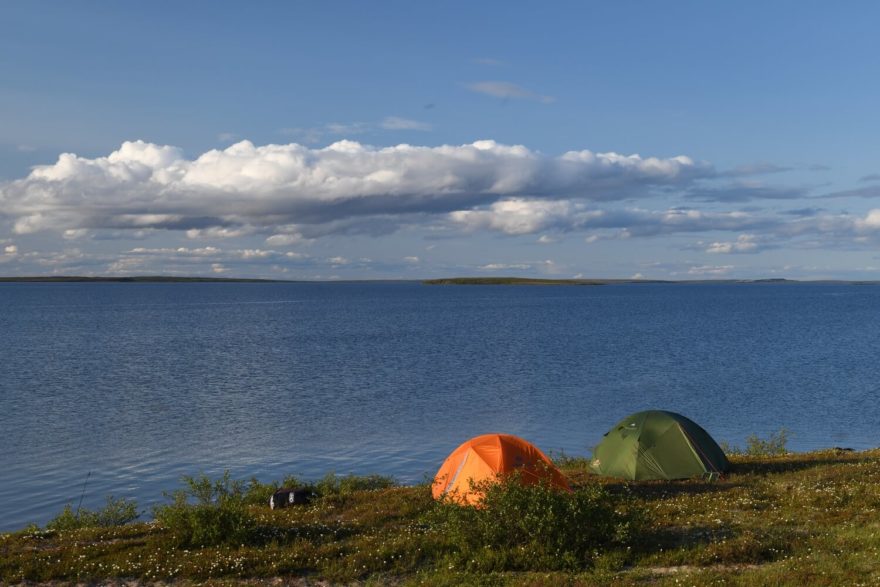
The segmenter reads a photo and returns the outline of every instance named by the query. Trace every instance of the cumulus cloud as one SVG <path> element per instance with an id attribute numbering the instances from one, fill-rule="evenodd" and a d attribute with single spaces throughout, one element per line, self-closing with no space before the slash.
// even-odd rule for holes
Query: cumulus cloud
<path id="1" fill-rule="evenodd" d="M 584 224 L 590 216 L 602 215 L 601 211 L 578 210 L 576 204 L 567 200 L 554 201 L 543 200 L 510 199 L 493 203 L 487 210 L 454 211 L 449 215 L 452 220 L 470 230 L 489 229 L 513 235 L 531 234 L 551 228 L 564 229 Z"/>
<path id="2" fill-rule="evenodd" d="M 0 264 L 9 262 L 16 258 L 19 254 L 18 247 L 13 244 L 2 245 L 2 241 L 0 241 Z"/>
<path id="3" fill-rule="evenodd" d="M 267 238 L 266 239 L 266 244 L 273 246 L 287 246 L 299 244 L 309 241 L 300 234 L 296 233 L 288 233 L 286 234 L 275 234 Z"/>
<path id="4" fill-rule="evenodd" d="M 215 256 L 223 253 L 222 249 L 209 246 L 210 247 L 192 248 L 185 247 L 169 248 L 157 248 L 137 247 L 130 250 L 129 253 L 136 255 L 169 255 L 192 256 L 200 257 L 209 256 Z"/>
<path id="5" fill-rule="evenodd" d="M 199 239 L 230 239 L 253 234 L 254 228 L 245 226 L 232 228 L 223 226 L 215 226 L 206 228 L 191 228 L 186 231 L 187 238 L 196 240 Z"/>
<path id="6" fill-rule="evenodd" d="M 603 210 L 590 208 L 586 203 L 567 200 L 542 200 L 510 199 L 496 202 L 484 209 L 452 212 L 449 218 L 469 230 L 488 229 L 511 235 L 532 234 L 548 230 L 562 231 L 601 229 L 620 229 L 620 237 L 639 236 L 652 236 L 663 234 L 720 230 L 746 230 L 775 225 L 774 220 L 743 211 L 721 212 L 704 211 L 693 209 L 672 209 L 657 211 L 635 208 L 616 210 Z"/>
<path id="7" fill-rule="evenodd" d="M 710 243 L 705 250 L 707 253 L 720 254 L 746 253 L 756 253 L 762 248 L 761 243 L 756 235 L 752 234 L 740 234 L 736 241 L 718 242 Z"/>
<path id="8" fill-rule="evenodd" d="M 356 231 L 352 219 L 371 219 L 367 224 L 393 230 L 394 218 L 416 214 L 434 214 L 465 210 L 518 196 L 599 201 L 650 195 L 660 188 L 690 185 L 694 180 L 713 176 L 712 167 L 686 157 L 658 158 L 576 150 L 554 158 L 521 146 L 503 145 L 489 140 L 456 146 L 423 147 L 408 145 L 376 148 L 344 140 L 318 150 L 298 144 L 256 146 L 245 140 L 221 150 L 211 150 L 194 159 L 187 159 L 179 148 L 137 141 L 127 142 L 106 157 L 88 158 L 65 152 L 54 164 L 35 167 L 27 177 L 0 185 L 0 210 L 14 222 L 14 233 L 99 229 L 139 230 L 158 229 L 187 231 L 189 238 L 217 238 L 240 235 L 247 231 L 318 236 L 328 230 Z M 551 203 L 544 213 L 548 218 L 560 215 L 563 204 Z M 528 232 L 535 223 L 522 218 L 520 232 Z M 302 227 L 326 226 L 307 235 Z"/>
<path id="9" fill-rule="evenodd" d="M 555 100 L 552 96 L 542 95 L 524 88 L 514 83 L 503 81 L 482 81 L 473 83 L 466 86 L 471 91 L 507 100 L 512 99 L 517 99 L 541 102 L 545 104 L 555 102 Z"/>
<path id="10" fill-rule="evenodd" d="M 127 255 L 138 257 L 142 256 L 167 258 L 214 259 L 221 259 L 227 263 L 239 260 L 245 261 L 264 260 L 305 259 L 309 256 L 302 253 L 290 251 L 285 252 L 268 249 L 224 249 L 212 246 L 204 247 L 160 247 L 156 248 L 142 247 L 137 247 L 127 251 Z"/>

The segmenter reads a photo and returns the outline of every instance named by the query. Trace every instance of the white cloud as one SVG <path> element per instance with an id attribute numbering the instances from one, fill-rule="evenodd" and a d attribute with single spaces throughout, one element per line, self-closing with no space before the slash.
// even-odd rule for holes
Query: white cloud
<path id="1" fill-rule="evenodd" d="M 73 240 L 83 238 L 89 235 L 89 231 L 86 229 L 66 229 L 62 234 L 63 238 L 67 240 Z"/>
<path id="2" fill-rule="evenodd" d="M 186 230 L 186 237 L 193 240 L 206 239 L 231 239 L 251 234 L 255 231 L 250 227 L 239 227 L 235 228 L 217 226 L 202 229 L 194 228 Z"/>
<path id="3" fill-rule="evenodd" d="M 353 219 L 374 219 L 366 232 L 395 230 L 393 218 L 416 214 L 433 214 L 465 210 L 499 200 L 503 230 L 522 234 L 564 215 L 570 203 L 529 204 L 529 210 L 516 211 L 516 198 L 523 195 L 590 200 L 604 200 L 651 195 L 657 188 L 686 185 L 698 178 L 712 176 L 712 168 L 683 156 L 664 159 L 578 151 L 551 158 L 522 146 L 503 145 L 489 140 L 458 146 L 423 147 L 404 145 L 378 149 L 351 141 L 340 141 L 320 150 L 297 144 L 256 146 L 245 140 L 222 150 L 211 150 L 190 161 L 179 148 L 136 141 L 127 143 L 106 157 L 89 158 L 63 153 L 55 164 L 35 167 L 27 177 L 0 185 L 0 210 L 14 222 L 14 232 L 22 234 L 46 230 L 117 229 L 164 229 L 188 231 L 189 238 L 218 238 L 241 235 L 246 231 L 270 231 L 278 233 L 302 233 L 302 227 L 324 225 L 324 232 L 356 230 L 350 224 Z M 544 218 L 531 221 L 526 215 L 535 210 Z"/>
<path id="4" fill-rule="evenodd" d="M 138 247 L 130 250 L 128 253 L 138 255 L 166 255 L 189 256 L 203 257 L 208 256 L 214 256 L 222 254 L 224 250 L 211 246 L 206 247 L 196 248 L 179 247 L 175 248 L 154 248 Z"/>
<path id="5" fill-rule="evenodd" d="M 3 247 L 0 253 L 0 264 L 7 263 L 18 257 L 18 246 L 11 244 Z"/>
<path id="6" fill-rule="evenodd" d="M 755 234 L 740 234 L 736 241 L 728 242 L 714 242 L 708 245 L 706 249 L 707 253 L 721 254 L 742 253 L 755 253 L 759 251 L 760 244 Z"/>
<path id="7" fill-rule="evenodd" d="M 518 269 L 530 269 L 533 265 L 522 263 L 513 264 L 495 263 L 492 263 L 484 265 L 478 267 L 482 270 L 493 271 L 503 270 Z"/>
<path id="8" fill-rule="evenodd" d="M 486 228 L 512 235 L 530 234 L 572 221 L 575 216 L 601 214 L 597 212 L 585 212 L 575 213 L 575 205 L 568 201 L 510 199 L 493 203 L 488 210 L 455 211 L 450 214 L 452 220 L 472 230 Z"/>
<path id="9" fill-rule="evenodd" d="M 672 209 L 661 211 L 653 211 L 636 208 L 617 210 L 599 210 L 589 208 L 586 203 L 569 200 L 541 200 L 509 199 L 496 202 L 485 209 L 452 212 L 449 219 L 469 230 L 488 229 L 511 235 L 531 234 L 547 230 L 565 231 L 595 229 L 617 229 L 616 238 L 627 238 L 633 236 L 651 236 L 681 232 L 698 232 L 714 230 L 741 230 L 773 224 L 768 219 L 741 211 L 725 212 L 713 212 L 690 209 Z M 585 240 L 590 243 L 601 239 L 600 235 L 592 234 Z"/>
<path id="10" fill-rule="evenodd" d="M 420 258 L 417 256 L 406 256 L 405 258 L 404 256 L 404 261 L 408 263 L 416 264 L 420 262 Z"/>
<path id="11" fill-rule="evenodd" d="M 210 266 L 212 267 L 211 268 L 212 272 L 219 274 L 225 273 L 229 271 L 223 264 L 219 263 L 215 263 Z"/>
<path id="12" fill-rule="evenodd" d="M 709 265 L 702 265 L 698 266 L 691 266 L 687 272 L 690 275 L 714 275 L 714 276 L 727 274 L 735 267 L 732 265 L 723 265 L 719 266 Z"/>
<path id="13" fill-rule="evenodd" d="M 269 250 L 253 249 L 246 249 L 239 252 L 241 258 L 245 260 L 256 259 L 264 259 L 278 254 L 277 252 Z"/>
<path id="14" fill-rule="evenodd" d="M 107 265 L 107 273 L 116 275 L 123 274 L 130 274 L 135 272 L 144 265 L 145 259 L 137 257 L 123 257 L 112 262 Z"/>
<path id="15" fill-rule="evenodd" d="M 266 244 L 273 246 L 288 246 L 296 244 L 300 244 L 308 241 L 300 234 L 293 233 L 289 234 L 276 234 L 266 238 Z"/>
<path id="16" fill-rule="evenodd" d="M 869 211 L 864 219 L 857 219 L 855 225 L 858 229 L 866 231 L 871 231 L 880 229 L 880 209 L 873 209 Z"/>

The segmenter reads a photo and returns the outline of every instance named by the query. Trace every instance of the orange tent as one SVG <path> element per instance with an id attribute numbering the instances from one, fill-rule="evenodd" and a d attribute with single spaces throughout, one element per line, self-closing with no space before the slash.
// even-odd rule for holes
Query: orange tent
<path id="1" fill-rule="evenodd" d="M 481 497 L 481 493 L 471 491 L 471 481 L 478 482 L 497 479 L 499 475 L 516 471 L 520 471 L 523 484 L 535 484 L 545 479 L 553 486 L 570 491 L 567 480 L 544 453 L 530 443 L 516 436 L 504 434 L 486 434 L 467 441 L 454 450 L 441 466 L 434 479 L 432 491 L 435 500 L 447 494 L 462 503 L 477 504 Z"/>

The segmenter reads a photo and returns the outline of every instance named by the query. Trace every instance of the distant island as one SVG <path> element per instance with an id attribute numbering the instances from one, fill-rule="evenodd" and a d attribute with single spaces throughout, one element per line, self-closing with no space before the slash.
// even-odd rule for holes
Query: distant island
<path id="1" fill-rule="evenodd" d="M 101 277 L 87 276 L 24 276 L 0 277 L 0 282 L 101 282 L 124 283 L 134 282 L 143 283 L 177 283 L 205 282 L 270 283 L 276 283 L 282 280 L 238 278 L 194 277 L 160 276 L 133 276 L 119 277 L 105 276 Z"/>
<path id="2" fill-rule="evenodd" d="M 551 285 L 580 286 L 662 284 L 781 284 L 880 285 L 880 281 L 816 280 L 803 281 L 781 278 L 742 279 L 671 280 L 653 279 L 612 279 L 598 278 L 576 279 L 506 277 L 457 277 L 416 280 L 392 279 L 290 280 L 223 277 L 144 275 L 135 276 L 0 276 L 0 283 L 198 283 L 420 283 L 424 285 Z"/>
<path id="3" fill-rule="evenodd" d="M 582 285 L 588 286 L 622 284 L 829 284 L 852 285 L 876 285 L 880 283 L 876 281 L 821 280 L 803 281 L 780 278 L 726 280 L 722 279 L 702 280 L 668 280 L 646 279 L 548 279 L 513 277 L 454 277 L 422 280 L 424 285 L 571 285 L 575 286 Z"/>
<path id="4" fill-rule="evenodd" d="M 426 285 L 604 285 L 613 281 L 627 282 L 628 280 L 577 279 L 547 279 L 512 277 L 457 277 L 453 278 L 441 278 L 424 280 L 422 283 Z"/>

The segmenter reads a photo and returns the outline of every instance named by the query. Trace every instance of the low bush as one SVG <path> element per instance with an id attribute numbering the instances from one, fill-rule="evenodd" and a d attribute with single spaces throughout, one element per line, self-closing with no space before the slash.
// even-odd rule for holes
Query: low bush
<path id="1" fill-rule="evenodd" d="M 234 545 L 247 543 L 254 535 L 257 524 L 248 507 L 244 482 L 231 479 L 227 470 L 222 477 L 214 481 L 204 475 L 183 478 L 184 488 L 166 495 L 171 503 L 154 507 L 154 517 L 161 526 L 169 531 L 172 543 L 179 547 L 199 547 L 225 544 Z"/>
<path id="2" fill-rule="evenodd" d="M 540 570 L 581 569 L 588 566 L 601 551 L 626 545 L 638 523 L 639 516 L 631 504 L 624 503 L 625 498 L 612 495 L 599 485 L 586 485 L 569 494 L 547 484 L 523 485 L 515 474 L 497 482 L 478 483 L 472 488 L 484 494 L 478 506 L 461 505 L 450 500 L 442 501 L 427 515 L 426 522 L 448 541 L 457 563 L 472 571 Z"/>
<path id="3" fill-rule="evenodd" d="M 782 428 L 776 433 L 771 433 L 767 439 L 763 439 L 754 434 L 750 435 L 746 440 L 746 454 L 750 456 L 756 456 L 760 457 L 769 456 L 777 456 L 784 455 L 788 453 L 786 446 L 789 434 L 788 429 Z"/>
<path id="4" fill-rule="evenodd" d="M 731 445 L 725 442 L 719 444 L 725 454 L 730 455 L 743 455 L 755 457 L 765 457 L 780 456 L 790 454 L 786 447 L 789 436 L 788 429 L 782 428 L 778 432 L 772 433 L 765 439 L 753 434 L 747 437 L 746 442 L 746 448 L 744 449 L 736 445 Z"/>
<path id="5" fill-rule="evenodd" d="M 302 482 L 293 476 L 288 476 L 280 482 L 274 482 L 264 483 L 253 477 L 244 487 L 243 501 L 248 505 L 268 505 L 270 497 L 278 490 L 284 488 L 292 488 L 303 487 L 311 489 L 313 485 Z"/>
<path id="6" fill-rule="evenodd" d="M 61 531 L 92 527 L 111 527 L 124 525 L 138 519 L 139 515 L 136 501 L 123 498 L 116 499 L 108 495 L 106 505 L 98 510 L 92 510 L 81 508 L 74 510 L 69 503 L 64 507 L 63 511 L 47 523 L 46 529 L 50 530 Z"/>
<path id="7" fill-rule="evenodd" d="M 386 489 L 397 485 L 396 481 L 391 477 L 377 475 L 361 476 L 353 475 L 341 476 L 331 473 L 325 476 L 311 487 L 317 495 L 323 498 L 331 497 L 346 497 L 357 491 Z"/>

